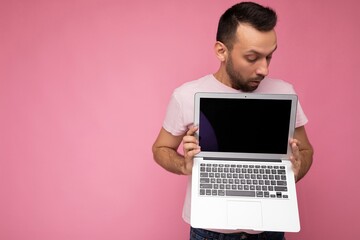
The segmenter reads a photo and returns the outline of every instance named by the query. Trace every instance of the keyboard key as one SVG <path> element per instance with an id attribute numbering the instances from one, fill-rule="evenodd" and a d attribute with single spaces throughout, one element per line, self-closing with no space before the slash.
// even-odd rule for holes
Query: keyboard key
<path id="1" fill-rule="evenodd" d="M 286 186 L 287 184 L 287 182 L 285 181 L 277 181 L 277 185 L 280 186 Z"/>
<path id="2" fill-rule="evenodd" d="M 256 192 L 256 197 L 263 197 L 264 195 L 265 194 L 261 191 L 257 191 L 259 192 Z"/>
<path id="3" fill-rule="evenodd" d="M 212 188 L 212 184 L 200 184 L 200 188 L 205 189 L 211 189 Z"/>
<path id="4" fill-rule="evenodd" d="M 226 196 L 238 196 L 251 197 L 255 197 L 255 191 L 241 191 L 227 190 L 226 192 Z"/>
<path id="5" fill-rule="evenodd" d="M 208 178 L 200 178 L 200 183 L 210 183 L 210 179 Z"/>
<path id="6" fill-rule="evenodd" d="M 274 189 L 276 191 L 282 191 L 280 192 L 288 191 L 287 188 L 288 187 L 280 186 L 275 186 Z"/>

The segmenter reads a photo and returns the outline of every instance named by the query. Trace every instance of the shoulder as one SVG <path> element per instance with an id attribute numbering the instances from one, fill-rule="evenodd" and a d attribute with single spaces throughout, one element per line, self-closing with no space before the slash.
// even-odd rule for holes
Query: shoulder
<path id="1" fill-rule="evenodd" d="M 257 91 L 257 92 L 262 93 L 267 93 L 286 94 L 295 94 L 295 91 L 293 85 L 290 83 L 280 79 L 266 78 L 264 78 L 264 79 L 261 83 Z"/>
<path id="2" fill-rule="evenodd" d="M 194 106 L 194 96 L 196 92 L 205 90 L 205 86 L 209 80 L 209 79 L 208 75 L 197 80 L 187 82 L 183 84 L 174 90 L 168 105 L 166 116 L 163 125 L 164 129 L 172 134 L 172 135 L 177 136 L 184 134 L 187 130 L 187 126 L 193 122 Z"/>
<path id="3" fill-rule="evenodd" d="M 183 84 L 177 88 L 175 89 L 174 93 L 180 94 L 183 93 L 194 92 L 199 89 L 200 89 L 204 86 L 208 86 L 207 85 L 212 79 L 211 80 L 211 75 L 207 75 L 205 76 L 200 78 L 196 80 L 190 81 Z"/>
<path id="4" fill-rule="evenodd" d="M 174 90 L 173 95 L 173 97 L 177 99 L 180 102 L 193 101 L 194 96 L 196 92 L 206 91 L 212 80 L 210 75 L 208 75 L 203 77 L 196 80 L 190 81 L 183 84 Z"/>

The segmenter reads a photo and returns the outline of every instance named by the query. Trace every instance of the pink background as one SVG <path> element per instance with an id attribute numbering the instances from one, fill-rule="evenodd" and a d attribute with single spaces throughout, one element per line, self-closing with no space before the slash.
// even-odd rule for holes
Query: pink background
<path id="1" fill-rule="evenodd" d="M 188 226 L 180 219 L 185 189 L 186 177 L 171 174 L 158 167 L 152 159 L 151 146 L 161 126 L 169 98 L 174 88 L 185 82 L 216 71 L 219 66 L 212 49 L 218 20 L 221 13 L 235 2 L 202 0 L 162 1 L 69 0 L 65 1 L 31 0 L 2 1 L 0 7 L 0 239 L 4 240 L 153 239 L 188 239 Z M 310 122 L 307 126 L 308 134 L 316 150 L 313 167 L 307 177 L 298 184 L 298 191 L 302 230 L 298 233 L 287 234 L 287 239 L 346 239 L 358 236 L 360 194 L 359 189 L 359 124 L 360 82 L 358 78 L 360 31 L 359 1 L 264 0 L 259 2 L 272 6 L 279 13 L 278 34 L 279 47 L 271 66 L 271 76 L 284 79 L 294 84 Z"/>

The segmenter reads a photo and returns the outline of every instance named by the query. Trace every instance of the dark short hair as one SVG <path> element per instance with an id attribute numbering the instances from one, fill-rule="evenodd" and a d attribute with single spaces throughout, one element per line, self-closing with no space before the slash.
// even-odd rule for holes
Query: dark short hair
<path id="1" fill-rule="evenodd" d="M 271 8 L 262 6 L 256 3 L 250 2 L 242 2 L 233 6 L 226 11 L 221 17 L 219 21 L 217 33 L 216 40 L 221 42 L 225 44 L 231 50 L 235 39 L 237 28 L 240 23 L 245 23 L 250 25 L 259 31 L 264 31 L 262 32 L 271 31 L 276 26 L 277 20 L 277 15 L 275 11 Z"/>

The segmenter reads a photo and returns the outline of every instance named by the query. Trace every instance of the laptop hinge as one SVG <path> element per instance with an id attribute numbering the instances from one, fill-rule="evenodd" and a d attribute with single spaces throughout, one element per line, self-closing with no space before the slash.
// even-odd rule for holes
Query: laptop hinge
<path id="1" fill-rule="evenodd" d="M 228 158 L 220 157 L 222 158 L 212 157 L 204 157 L 203 160 L 208 160 L 225 161 L 233 161 L 240 162 L 238 161 L 245 162 L 265 162 L 263 161 L 270 162 L 282 162 L 282 160 L 280 159 L 248 159 L 240 158 L 242 159 L 236 158 L 237 159 L 232 158 Z"/>

